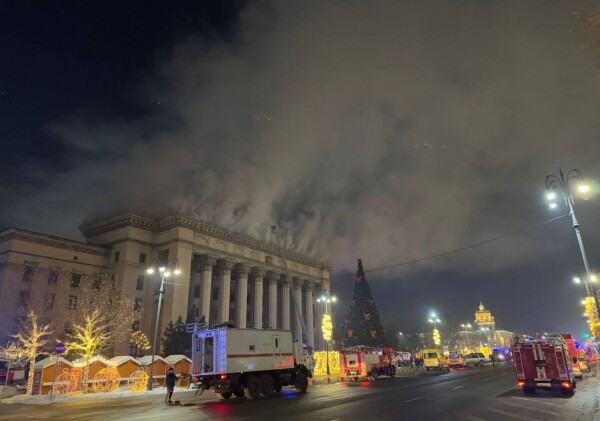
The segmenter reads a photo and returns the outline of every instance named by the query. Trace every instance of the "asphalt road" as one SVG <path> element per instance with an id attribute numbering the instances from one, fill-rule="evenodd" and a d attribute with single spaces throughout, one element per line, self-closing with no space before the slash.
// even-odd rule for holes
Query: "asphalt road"
<path id="1" fill-rule="evenodd" d="M 168 406 L 161 402 L 160 396 L 47 405 L 0 405 L 0 421 L 11 420 L 108 420 L 139 421 L 214 420 L 260 420 L 271 419 L 304 420 L 445 420 L 493 421 L 511 419 L 563 419 L 551 417 L 572 404 L 561 396 L 542 401 L 546 395 L 539 394 L 532 398 L 522 396 L 515 388 L 513 366 L 461 369 L 448 372 L 423 372 L 419 374 L 391 379 L 382 377 L 377 382 L 340 383 L 313 386 L 305 393 L 298 393 L 294 390 L 283 390 L 281 396 L 254 401 L 244 398 L 221 399 L 209 391 L 202 398 L 189 393 L 178 396 L 185 405 L 179 406 Z M 530 412 L 537 407 L 539 412 Z"/>

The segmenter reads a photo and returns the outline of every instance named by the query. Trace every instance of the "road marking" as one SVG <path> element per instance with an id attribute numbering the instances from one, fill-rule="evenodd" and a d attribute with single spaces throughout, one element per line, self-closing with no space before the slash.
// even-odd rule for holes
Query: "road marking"
<path id="1" fill-rule="evenodd" d="M 559 407 L 564 405 L 556 402 L 548 401 L 547 399 L 539 398 L 528 398 L 530 399 L 523 397 L 513 397 L 513 399 L 523 400 L 524 401 L 529 402 L 533 402 L 548 405 L 555 407 Z"/>
<path id="2" fill-rule="evenodd" d="M 487 410 L 493 412 L 512 418 L 520 419 L 526 421 L 532 420 L 531 419 L 531 417 L 519 415 L 519 414 L 509 412 L 493 408 L 487 408 Z"/>
<path id="3" fill-rule="evenodd" d="M 501 375 L 503 376 L 507 376 L 507 374 L 505 373 L 503 374 Z"/>
<path id="4" fill-rule="evenodd" d="M 489 380 L 489 378 L 486 378 L 481 380 L 482 382 L 485 381 Z"/>
<path id="5" fill-rule="evenodd" d="M 526 408 L 531 408 L 531 403 L 533 403 L 533 400 L 528 403 L 522 402 L 524 403 L 516 402 L 510 402 L 506 401 L 508 402 L 504 402 L 504 404 L 515 407 Z M 536 408 L 533 410 L 545 413 L 551 415 L 555 415 L 556 413 L 557 412 L 548 409 Z"/>
<path id="6" fill-rule="evenodd" d="M 453 388 L 454 389 L 458 389 L 464 387 L 463 385 L 460 385 Z"/>
<path id="7" fill-rule="evenodd" d="M 421 397 L 418 397 L 404 401 L 407 403 L 415 401 L 421 399 Z"/>

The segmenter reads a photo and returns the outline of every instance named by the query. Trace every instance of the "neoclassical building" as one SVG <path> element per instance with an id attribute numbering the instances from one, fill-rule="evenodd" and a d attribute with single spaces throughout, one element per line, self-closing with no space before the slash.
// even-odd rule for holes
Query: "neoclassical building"
<path id="1" fill-rule="evenodd" d="M 283 251 L 287 268 L 287 277 L 281 249 L 276 245 L 224 229 L 206 222 L 184 216 L 154 219 L 132 214 L 124 214 L 110 219 L 93 222 L 80 227 L 87 242 L 80 242 L 12 228 L 0 233 L 0 345 L 5 342 L 17 322 L 23 319 L 26 307 L 36 306 L 43 309 L 43 317 L 53 317 L 55 296 L 76 296 L 76 289 L 82 276 L 108 269 L 119 285 L 121 295 L 132 298 L 144 311 L 138 327 L 151 338 L 155 322 L 160 273 L 147 274 L 148 267 L 168 266 L 172 276 L 167 278 L 161 320 L 161 333 L 170 321 L 176 321 L 178 317 L 198 319 L 203 315 L 209 324 L 231 322 L 237 327 L 291 329 L 296 340 L 309 343 L 319 349 L 324 348 L 320 331 L 321 306 L 316 306 L 315 295 L 321 290 L 329 290 L 330 267 L 327 263 L 290 251 Z M 129 353 L 129 344 L 122 344 L 114 351 L 118 354 Z M 175 266 L 179 269 L 179 276 L 173 276 Z M 304 336 L 300 314 L 305 322 Z"/>

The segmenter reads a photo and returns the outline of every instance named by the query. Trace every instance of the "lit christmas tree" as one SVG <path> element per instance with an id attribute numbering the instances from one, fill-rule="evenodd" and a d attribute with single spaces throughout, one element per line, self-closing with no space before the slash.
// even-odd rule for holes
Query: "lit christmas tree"
<path id="1" fill-rule="evenodd" d="M 350 347 L 358 345 L 373 346 L 382 346 L 386 345 L 386 340 L 383 327 L 368 283 L 365 277 L 361 259 L 358 259 L 358 267 L 355 279 L 354 291 L 352 303 L 347 317 L 344 321 L 344 330 L 343 347 Z"/>

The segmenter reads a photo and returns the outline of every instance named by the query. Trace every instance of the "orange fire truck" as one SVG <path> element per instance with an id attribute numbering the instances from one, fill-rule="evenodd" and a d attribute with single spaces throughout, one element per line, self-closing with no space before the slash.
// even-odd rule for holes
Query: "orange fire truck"
<path id="1" fill-rule="evenodd" d="M 560 389 L 562 393 L 572 395 L 576 386 L 568 346 L 562 336 L 558 335 L 548 337 L 546 342 L 539 342 L 527 337 L 517 335 L 514 340 L 513 347 L 514 364 L 518 386 L 527 394 L 535 393 L 535 388 L 552 389 Z"/>
<path id="2" fill-rule="evenodd" d="M 341 380 L 350 379 L 357 381 L 362 378 L 371 378 L 376 381 L 380 375 L 386 375 L 394 378 L 396 371 L 396 367 L 394 364 L 394 352 L 393 348 L 387 347 L 368 347 L 360 345 L 340 351 L 343 366 L 342 367 Z"/>

